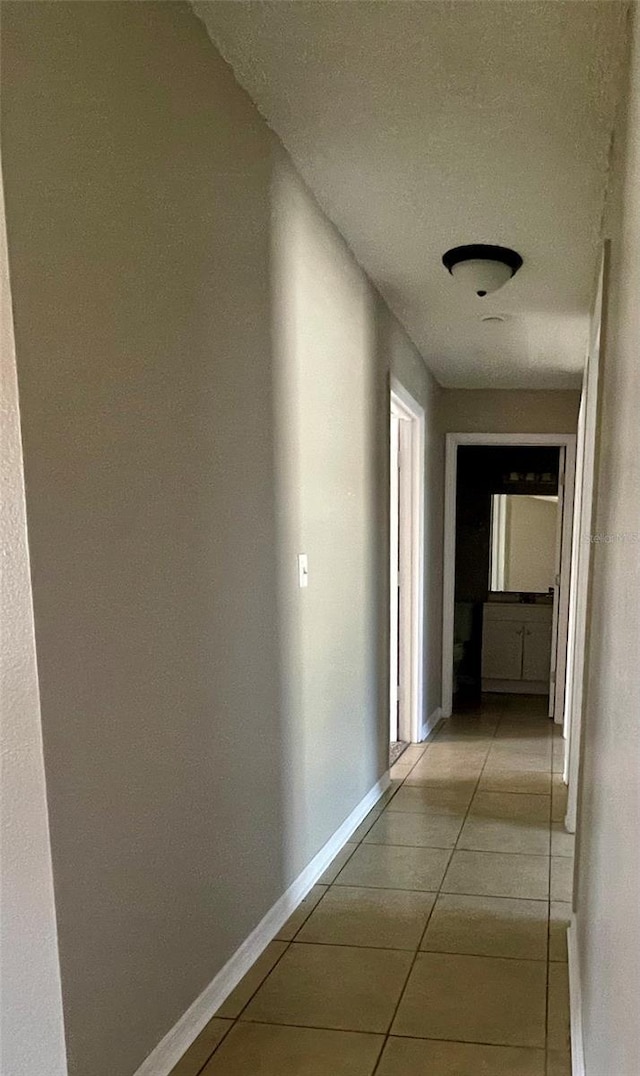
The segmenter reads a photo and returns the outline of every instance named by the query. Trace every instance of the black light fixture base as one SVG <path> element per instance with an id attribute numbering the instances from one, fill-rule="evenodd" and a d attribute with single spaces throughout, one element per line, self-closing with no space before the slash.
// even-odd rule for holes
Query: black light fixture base
<path id="1" fill-rule="evenodd" d="M 517 252 L 511 249 L 497 245 L 485 244 L 467 244 L 450 249 L 442 257 L 443 264 L 451 274 L 454 267 L 462 262 L 474 260 L 501 262 L 509 268 L 513 277 L 523 264 L 523 259 Z M 486 292 L 478 291 L 477 295 L 484 296 Z"/>

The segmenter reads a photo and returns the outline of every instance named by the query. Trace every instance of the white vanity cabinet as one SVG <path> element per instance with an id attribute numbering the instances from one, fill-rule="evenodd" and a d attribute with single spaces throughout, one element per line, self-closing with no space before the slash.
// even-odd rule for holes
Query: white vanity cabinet
<path id="1" fill-rule="evenodd" d="M 552 605 L 495 602 L 484 604 L 483 618 L 482 673 L 482 690 L 487 691 L 546 694 L 549 690 L 552 631 Z"/>

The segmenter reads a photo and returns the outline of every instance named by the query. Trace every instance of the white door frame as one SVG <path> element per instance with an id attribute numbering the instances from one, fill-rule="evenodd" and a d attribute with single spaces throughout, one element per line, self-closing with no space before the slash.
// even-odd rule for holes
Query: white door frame
<path id="1" fill-rule="evenodd" d="M 558 645 L 560 640 L 560 587 L 562 575 L 563 526 L 565 517 L 565 486 L 566 464 L 566 450 L 565 446 L 560 446 L 559 453 L 558 494 L 558 510 L 556 520 L 556 541 L 554 563 L 553 594 L 552 625 L 551 659 L 552 681 L 555 685 L 557 680 L 558 664 L 560 653 Z M 569 603 L 568 608 L 566 638 L 563 645 L 565 666 L 563 674 L 566 688 L 566 660 L 568 651 L 571 616 L 570 604 L 571 584 L 569 579 Z M 555 719 L 556 697 L 556 691 L 549 690 L 548 716 Z M 574 490 L 575 488 L 575 459 L 574 461 Z M 571 573 L 571 559 L 569 571 Z"/>
<path id="2" fill-rule="evenodd" d="M 451 716 L 453 701 L 453 650 L 455 595 L 455 551 L 457 463 L 457 450 L 459 446 L 479 446 L 496 445 L 566 447 L 565 470 L 564 507 L 562 525 L 561 582 L 559 606 L 558 648 L 556 666 L 554 720 L 559 724 L 563 723 L 569 590 L 569 578 L 571 555 L 571 540 L 575 470 L 576 434 L 498 433 L 453 433 L 446 433 L 444 512 L 443 599 L 442 672 L 442 716 Z"/>
<path id="3" fill-rule="evenodd" d="M 422 407 L 395 377 L 390 377 L 390 399 L 392 408 L 401 420 L 401 435 L 400 494 L 400 546 L 399 553 L 401 602 L 400 615 L 400 642 L 398 679 L 402 689 L 399 711 L 399 737 L 415 743 L 420 741 L 424 723 L 424 512 L 425 484 L 425 413 Z"/>
<path id="4" fill-rule="evenodd" d="M 564 726 L 565 746 L 564 783 L 569 785 L 565 827 L 570 832 L 576 831 L 578 790 L 580 762 L 583 695 L 586 671 L 586 648 L 591 555 L 591 536 L 594 513 L 596 443 L 598 435 L 599 401 L 599 386 L 602 362 L 602 343 L 606 313 L 610 251 L 610 241 L 606 241 L 603 250 L 593 313 L 579 418 L 576 499 L 574 518 L 575 535 L 571 582 L 571 618 L 570 622 L 565 722 Z"/>
<path id="5" fill-rule="evenodd" d="M 491 515 L 490 532 L 491 538 L 490 561 L 490 589 L 495 591 L 504 590 L 507 507 L 507 494 L 498 494 L 491 497 Z"/>
<path id="6" fill-rule="evenodd" d="M 403 723 L 400 711 L 399 668 L 398 652 L 399 640 L 398 619 L 399 609 L 399 524 L 401 511 L 400 502 L 400 460 L 402 453 L 400 442 L 400 420 L 391 397 L 390 416 L 390 444 L 389 473 L 390 513 L 389 554 L 389 603 L 390 621 L 389 644 L 389 711 L 390 739 L 391 743 L 401 740 L 401 727 Z"/>

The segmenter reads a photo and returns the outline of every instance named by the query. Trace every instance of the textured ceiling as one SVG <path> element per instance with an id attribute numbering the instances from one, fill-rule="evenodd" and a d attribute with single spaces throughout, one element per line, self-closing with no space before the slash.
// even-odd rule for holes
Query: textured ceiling
<path id="1" fill-rule="evenodd" d="M 615 0 L 542 0 L 456 0 L 452 2 L 388 0 L 275 0 L 205 0 L 194 4 L 211 37 L 282 142 L 321 203 L 411 335 L 437 379 L 446 386 L 564 388 L 579 384 L 586 343 L 590 302 L 595 274 L 625 6 Z M 441 265 L 441 256 L 449 247 L 474 241 L 513 246 L 524 257 L 524 268 L 502 290 L 484 299 L 466 296 Z M 486 314 L 503 314 L 505 322 L 482 323 Z"/>

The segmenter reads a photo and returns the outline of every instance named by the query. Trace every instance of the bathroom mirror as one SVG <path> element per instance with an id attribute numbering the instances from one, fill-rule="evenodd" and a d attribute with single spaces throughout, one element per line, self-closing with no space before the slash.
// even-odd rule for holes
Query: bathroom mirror
<path id="1" fill-rule="evenodd" d="M 491 499 L 491 544 L 489 590 L 497 592 L 547 593 L 554 583 L 558 529 L 558 496 L 507 494 L 492 494 Z"/>

